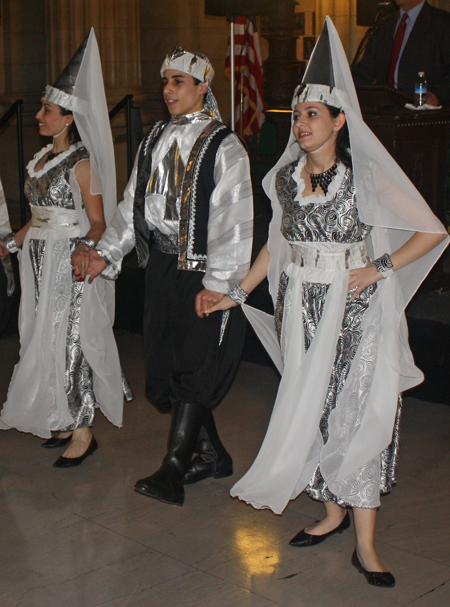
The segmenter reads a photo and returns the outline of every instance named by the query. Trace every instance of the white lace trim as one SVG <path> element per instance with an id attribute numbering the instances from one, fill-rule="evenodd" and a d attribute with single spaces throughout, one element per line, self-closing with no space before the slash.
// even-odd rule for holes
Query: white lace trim
<path id="1" fill-rule="evenodd" d="M 83 142 L 79 141 L 70 146 L 67 150 L 63 151 L 50 161 L 46 163 L 43 168 L 36 172 L 34 170 L 36 165 L 45 154 L 52 151 L 53 143 L 49 144 L 36 153 L 32 160 L 27 164 L 26 168 L 30 177 L 39 178 L 66 158 L 77 149 L 83 146 Z"/>
<path id="2" fill-rule="evenodd" d="M 297 183 L 298 189 L 294 200 L 302 206 L 313 203 L 314 204 L 324 204 L 331 201 L 335 196 L 344 178 L 346 167 L 342 163 L 338 163 L 336 175 L 329 186 L 327 194 L 313 194 L 305 197 L 301 196 L 306 186 L 305 182 L 301 176 L 301 172 L 306 162 L 306 154 L 300 157 L 297 165 L 292 174 L 292 179 Z"/>

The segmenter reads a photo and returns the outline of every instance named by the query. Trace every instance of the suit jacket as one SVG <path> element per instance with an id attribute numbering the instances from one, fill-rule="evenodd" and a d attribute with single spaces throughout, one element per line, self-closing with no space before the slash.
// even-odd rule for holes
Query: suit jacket
<path id="1" fill-rule="evenodd" d="M 403 51 L 399 63 L 397 88 L 412 97 L 414 93 L 414 85 L 417 80 L 419 70 L 425 72 L 428 83 L 428 90 L 436 95 L 440 104 L 450 105 L 450 13 L 444 10 L 435 8 L 425 3 L 417 18 Z M 394 13 L 383 20 L 368 44 L 363 59 L 351 69 L 355 84 L 386 84 L 389 60 L 394 37 L 398 13 Z"/>

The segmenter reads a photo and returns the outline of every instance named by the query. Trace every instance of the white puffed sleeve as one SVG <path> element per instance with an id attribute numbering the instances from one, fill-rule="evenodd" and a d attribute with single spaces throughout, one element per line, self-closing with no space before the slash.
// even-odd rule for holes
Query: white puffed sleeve
<path id="1" fill-rule="evenodd" d="M 215 187 L 210 199 L 208 230 L 207 270 L 203 279 L 203 285 L 210 290 L 225 293 L 241 282 L 249 270 L 251 257 L 253 230 L 253 202 L 249 160 L 246 151 L 235 134 L 230 134 L 221 144 L 218 151 L 215 166 Z"/>

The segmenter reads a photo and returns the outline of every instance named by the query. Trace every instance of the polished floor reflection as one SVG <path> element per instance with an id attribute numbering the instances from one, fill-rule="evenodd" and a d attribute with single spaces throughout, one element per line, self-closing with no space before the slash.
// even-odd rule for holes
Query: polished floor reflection
<path id="1" fill-rule="evenodd" d="M 116 430 L 98 413 L 94 429 L 100 448 L 77 469 L 54 469 L 51 464 L 60 454 L 41 448 L 39 438 L 12 430 L 0 433 L 0 607 L 358 607 L 444 607 L 450 603 L 450 449 L 450 407 L 406 398 L 397 489 L 382 500 L 378 528 L 378 550 L 398 580 L 395 589 L 371 588 L 349 563 L 354 546 L 353 527 L 317 546 L 303 549 L 290 547 L 287 542 L 296 532 L 322 515 L 322 506 L 302 495 L 291 504 L 280 518 L 267 511 L 258 511 L 228 496 L 231 485 L 244 473 L 257 454 L 271 411 L 279 379 L 269 368 L 242 362 L 235 382 L 215 415 L 220 433 L 236 464 L 234 477 L 218 480 L 209 480 L 187 487 L 184 507 L 169 506 L 133 492 L 134 481 L 156 470 L 165 451 L 169 417 L 158 413 L 143 397 L 142 340 L 134 334 L 117 335 L 123 366 L 138 398 L 125 406 L 124 428 Z M 0 339 L 0 397 L 3 403 L 18 350 L 17 338 Z"/>

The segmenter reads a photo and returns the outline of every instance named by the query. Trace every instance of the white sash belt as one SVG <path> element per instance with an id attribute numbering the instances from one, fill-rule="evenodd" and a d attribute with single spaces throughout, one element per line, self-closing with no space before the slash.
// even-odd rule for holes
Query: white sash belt
<path id="1" fill-rule="evenodd" d="M 35 228 L 57 228 L 66 227 L 70 228 L 78 225 L 78 218 L 76 210 L 67 209 L 59 207 L 45 207 L 30 205 L 32 214 L 31 226 Z"/>
<path id="2" fill-rule="evenodd" d="M 314 268 L 318 270 L 329 271 L 340 271 L 352 269 L 359 267 L 364 267 L 368 261 L 366 241 L 362 241 L 341 248 L 336 250 L 329 250 L 330 245 L 326 243 L 327 249 L 315 246 L 311 246 L 304 244 L 296 244 L 292 246 L 292 262 L 301 267 Z"/>

